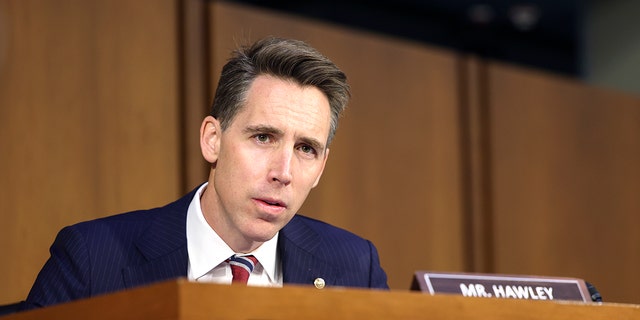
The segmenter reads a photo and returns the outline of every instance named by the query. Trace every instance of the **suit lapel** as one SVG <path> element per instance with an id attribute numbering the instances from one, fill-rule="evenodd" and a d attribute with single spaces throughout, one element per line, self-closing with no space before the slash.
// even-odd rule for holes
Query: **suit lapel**
<path id="1" fill-rule="evenodd" d="M 145 262 L 123 268 L 123 275 L 126 287 L 128 288 L 168 279 L 187 276 L 188 260 L 186 233 L 186 216 L 189 205 L 195 194 L 196 189 L 175 202 L 164 207 L 155 209 L 148 230 L 136 241 L 136 246 Z M 317 278 L 323 279 L 326 285 L 334 285 L 338 274 L 336 268 L 324 260 L 319 258 L 316 253 L 317 248 L 322 245 L 322 238 L 312 229 L 307 226 L 299 217 L 295 216 L 280 232 L 278 247 L 282 265 L 284 283 L 313 285 Z"/>
<path id="2" fill-rule="evenodd" d="M 314 253 L 322 241 L 321 237 L 313 230 L 307 226 L 295 215 L 294 218 L 281 230 L 279 238 L 279 251 L 282 263 L 284 283 L 313 285 L 315 280 L 319 278 L 323 279 L 326 285 L 334 285 L 336 280 L 337 270 L 327 262 L 317 257 Z"/>
<path id="3" fill-rule="evenodd" d="M 195 193 L 195 190 L 175 202 L 161 208 L 156 209 L 152 215 L 153 219 L 148 229 L 136 243 L 139 253 L 144 257 L 144 263 L 127 267 L 122 270 L 126 288 L 128 288 L 168 279 L 187 276 L 188 256 L 186 234 L 186 216 L 188 207 Z"/>

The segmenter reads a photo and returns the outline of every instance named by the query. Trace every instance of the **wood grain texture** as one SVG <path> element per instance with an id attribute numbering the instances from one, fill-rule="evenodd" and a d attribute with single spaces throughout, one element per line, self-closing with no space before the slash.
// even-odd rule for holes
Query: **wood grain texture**
<path id="1" fill-rule="evenodd" d="M 38 271 L 48 256 L 48 248 L 58 230 L 64 225 L 124 211 L 161 205 L 179 196 L 178 143 L 177 46 L 175 1 L 155 1 L 10 0 L 0 2 L 0 103 L 0 213 L 0 251 L 4 257 L 0 266 L 0 303 L 24 299 Z"/>
<path id="2" fill-rule="evenodd" d="M 636 231 L 640 223 L 640 196 L 640 101 L 637 97 L 585 85 L 573 80 L 535 71 L 494 63 L 489 66 L 488 77 L 493 182 L 492 189 L 494 242 L 495 246 L 495 272 L 550 275 L 579 277 L 591 282 L 598 287 L 605 301 L 640 302 L 640 292 L 636 289 L 640 279 L 637 271 L 640 267 L 640 234 Z"/>
<path id="3" fill-rule="evenodd" d="M 171 281 L 137 289 L 69 303 L 6 317 L 7 320 L 52 319 L 148 319 L 182 319 L 186 320 L 205 319 L 414 319 L 430 318 L 437 319 L 525 319 L 529 320 L 540 319 L 566 320 L 573 319 L 624 319 L 629 320 L 640 319 L 640 305 L 602 304 L 481 298 L 474 298 L 450 295 L 429 295 L 416 292 L 349 289 L 327 289 L 319 290 L 311 287 L 291 286 L 280 288 L 264 288 L 241 286 L 191 283 L 186 281 Z"/>

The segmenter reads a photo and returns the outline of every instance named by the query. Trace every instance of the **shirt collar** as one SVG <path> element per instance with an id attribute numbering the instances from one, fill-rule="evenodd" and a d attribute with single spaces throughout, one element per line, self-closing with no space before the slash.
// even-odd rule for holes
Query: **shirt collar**
<path id="1" fill-rule="evenodd" d="M 187 245 L 190 269 L 190 279 L 197 279 L 201 277 L 223 262 L 235 253 L 219 236 L 209 225 L 205 219 L 202 211 L 200 199 L 208 183 L 204 183 L 196 192 L 188 208 L 187 215 L 186 233 L 187 237 Z M 264 243 L 250 254 L 255 256 L 264 270 L 272 281 L 276 279 L 277 271 L 277 244 L 279 232 L 274 237 Z"/>

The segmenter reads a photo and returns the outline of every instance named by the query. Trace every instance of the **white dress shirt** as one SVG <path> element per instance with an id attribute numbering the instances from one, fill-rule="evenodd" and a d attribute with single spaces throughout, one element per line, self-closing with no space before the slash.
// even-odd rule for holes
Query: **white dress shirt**
<path id="1" fill-rule="evenodd" d="M 189 261 L 188 266 L 188 279 L 192 281 L 231 284 L 232 277 L 230 265 L 225 261 L 231 256 L 236 254 L 219 236 L 209 225 L 203 215 L 200 199 L 207 186 L 206 182 L 197 191 L 188 208 L 186 230 Z M 254 255 L 258 261 L 248 280 L 248 285 L 255 286 L 264 286 L 281 287 L 283 282 L 281 268 L 277 250 L 278 233 L 273 238 L 264 243 L 250 254 Z"/>

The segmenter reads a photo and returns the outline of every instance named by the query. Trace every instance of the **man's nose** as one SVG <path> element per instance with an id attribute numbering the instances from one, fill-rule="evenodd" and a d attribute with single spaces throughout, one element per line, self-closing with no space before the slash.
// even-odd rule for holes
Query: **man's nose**
<path id="1" fill-rule="evenodd" d="M 271 181 L 277 182 L 285 186 L 290 184 L 292 179 L 292 163 L 294 155 L 294 150 L 291 148 L 281 148 L 274 152 L 272 156 L 270 168 L 269 177 Z"/>

